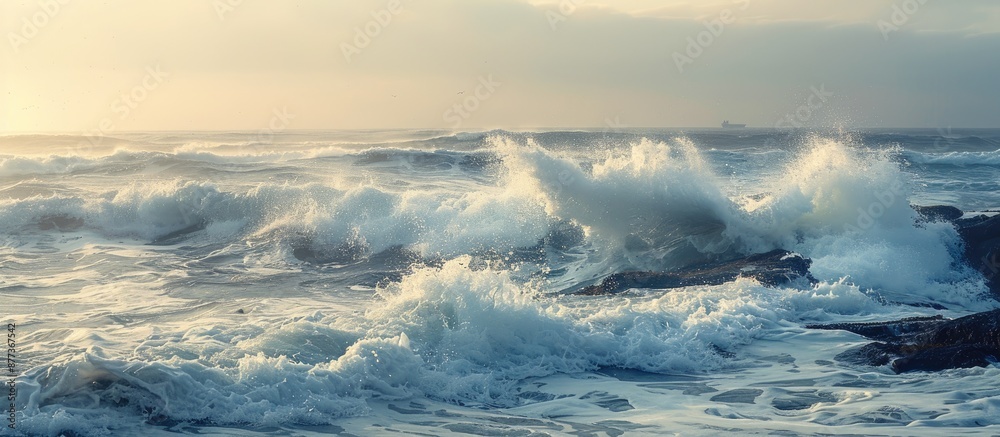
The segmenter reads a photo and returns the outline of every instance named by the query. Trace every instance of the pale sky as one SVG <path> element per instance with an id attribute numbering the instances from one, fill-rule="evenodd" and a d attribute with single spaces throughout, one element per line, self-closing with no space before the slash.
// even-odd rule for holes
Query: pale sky
<path id="1" fill-rule="evenodd" d="M 453 128 L 460 129 L 558 127 L 715 127 L 724 119 L 760 127 L 794 124 L 811 127 L 1000 127 L 1000 2 L 988 0 L 710 0 L 706 1 L 598 0 L 527 1 L 523 0 L 106 0 L 0 1 L 0 24 L 4 38 L 0 54 L 0 132 L 75 132 L 155 130 L 257 130 L 271 125 L 291 129 Z"/>

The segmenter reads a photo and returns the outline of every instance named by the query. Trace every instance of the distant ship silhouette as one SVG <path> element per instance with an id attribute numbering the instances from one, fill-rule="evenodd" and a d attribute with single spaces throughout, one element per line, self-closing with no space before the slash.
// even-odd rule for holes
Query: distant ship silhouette
<path id="1" fill-rule="evenodd" d="M 722 128 L 745 128 L 747 124 L 735 124 L 731 123 L 730 124 L 728 120 L 726 120 L 721 124 Z"/>

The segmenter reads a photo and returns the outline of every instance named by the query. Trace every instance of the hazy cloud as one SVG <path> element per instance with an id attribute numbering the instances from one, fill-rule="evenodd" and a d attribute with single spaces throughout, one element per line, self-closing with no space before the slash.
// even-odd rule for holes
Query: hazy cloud
<path id="1" fill-rule="evenodd" d="M 92 129 L 104 116 L 118 117 L 112 105 L 142 82 L 147 68 L 158 65 L 171 75 L 115 124 L 117 129 L 258 129 L 277 107 L 296 113 L 295 128 L 447 127 L 443 113 L 474 90 L 480 78 L 490 75 L 503 84 L 461 127 L 603 126 L 604 119 L 617 117 L 629 126 L 714 126 L 724 118 L 765 127 L 802 104 L 813 86 L 823 85 L 835 95 L 809 123 L 817 125 L 999 127 L 1000 88 L 994 82 L 1000 67 L 1000 5 L 985 1 L 951 2 L 931 0 L 797 2 L 789 0 L 573 2 L 399 0 L 397 12 L 389 14 L 390 1 L 327 1 L 243 2 L 220 12 L 215 1 L 114 1 L 66 3 L 29 37 L 31 19 L 44 9 L 36 2 L 4 2 L 0 8 L 5 44 L 2 49 L 0 129 L 24 131 L 71 131 Z M 912 12 L 886 36 L 877 23 L 905 6 Z M 727 9 L 734 14 L 707 46 L 697 41 Z M 686 54 L 692 39 L 703 51 L 680 71 L 673 54 Z M 344 43 L 358 50 L 345 58 Z M 553 12 L 563 18 L 552 26 Z"/>

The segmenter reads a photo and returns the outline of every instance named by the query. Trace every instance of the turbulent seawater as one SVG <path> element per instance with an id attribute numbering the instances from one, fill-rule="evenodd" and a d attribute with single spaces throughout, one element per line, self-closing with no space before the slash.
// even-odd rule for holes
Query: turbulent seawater
<path id="1" fill-rule="evenodd" d="M 16 426 L 0 433 L 31 435 L 321 435 L 617 435 L 817 434 L 952 435 L 1000 432 L 1000 367 L 896 375 L 887 367 L 861 367 L 835 362 L 834 355 L 868 340 L 847 332 L 806 330 L 806 323 L 883 320 L 938 313 L 953 317 L 996 307 L 979 273 L 961 264 L 961 241 L 950 223 L 920 222 L 910 205 L 949 204 L 971 213 L 1000 209 L 1000 130 L 806 132 L 708 129 L 508 132 L 368 131 L 245 133 L 127 133 L 99 139 L 64 135 L 0 136 L 0 316 L 17 327 Z M 668 270 L 777 248 L 809 256 L 818 284 L 800 283 L 772 289 L 745 278 L 725 285 L 634 291 L 606 298 L 568 294 L 622 270 Z"/>

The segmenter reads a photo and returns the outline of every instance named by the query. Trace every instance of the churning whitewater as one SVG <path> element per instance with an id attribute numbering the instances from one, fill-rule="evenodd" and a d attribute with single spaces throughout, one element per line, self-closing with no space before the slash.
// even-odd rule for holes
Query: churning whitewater
<path id="1" fill-rule="evenodd" d="M 15 433 L 27 435 L 151 435 L 181 433 L 252 435 L 286 433 L 542 435 L 713 434 L 722 429 L 751 435 L 773 432 L 926 435 L 1000 429 L 1000 370 L 995 366 L 896 375 L 888 366 L 863 366 L 837 361 L 835 355 L 867 341 L 855 333 L 806 329 L 808 324 L 884 320 L 940 314 L 956 317 L 997 307 L 981 272 L 962 261 L 963 242 L 952 222 L 923 219 L 910 205 L 952 205 L 973 216 L 1000 208 L 1000 130 L 957 131 L 946 136 L 931 130 L 808 133 L 758 129 L 708 130 L 658 130 L 447 133 L 435 131 L 285 132 L 264 141 L 252 133 L 135 133 L 100 139 L 51 135 L 2 135 L 0 145 L 18 155 L 0 156 L 0 290 L 6 315 L 16 322 L 19 349 Z M 800 278 L 775 287 L 747 277 L 716 285 L 634 289 L 607 297 L 575 294 L 613 273 L 633 271 L 669 272 L 777 249 L 809 259 L 811 280 Z"/>

